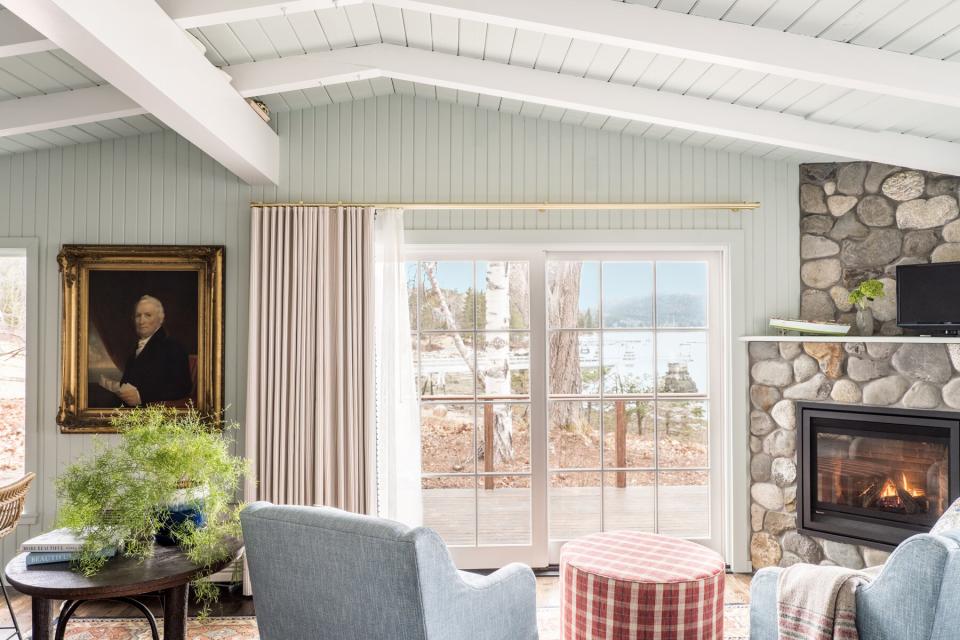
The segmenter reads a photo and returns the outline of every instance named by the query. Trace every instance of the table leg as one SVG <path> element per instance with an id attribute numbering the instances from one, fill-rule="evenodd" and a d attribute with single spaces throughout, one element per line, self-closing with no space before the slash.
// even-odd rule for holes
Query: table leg
<path id="1" fill-rule="evenodd" d="M 186 631 L 188 596 L 188 585 L 186 584 L 167 589 L 163 592 L 164 610 L 164 640 L 186 640 Z"/>
<path id="2" fill-rule="evenodd" d="M 51 636 L 51 617 L 52 609 L 50 600 L 33 596 L 32 601 L 32 640 L 50 640 Z"/>

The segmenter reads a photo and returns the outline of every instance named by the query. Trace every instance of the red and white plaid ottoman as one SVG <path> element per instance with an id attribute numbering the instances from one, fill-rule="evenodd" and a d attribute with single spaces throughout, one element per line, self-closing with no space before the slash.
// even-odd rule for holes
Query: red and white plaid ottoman
<path id="1" fill-rule="evenodd" d="M 723 640 L 724 561 L 717 553 L 693 542 L 641 532 L 617 531 L 591 535 L 565 544 L 561 552 L 560 569 L 562 594 L 561 609 L 562 640 Z"/>

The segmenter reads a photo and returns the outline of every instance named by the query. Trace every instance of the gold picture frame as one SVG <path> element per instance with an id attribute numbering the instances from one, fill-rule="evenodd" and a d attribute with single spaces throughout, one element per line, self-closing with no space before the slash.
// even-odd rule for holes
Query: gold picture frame
<path id="1" fill-rule="evenodd" d="M 219 424 L 223 408 L 223 374 L 224 246 L 101 245 L 64 245 L 58 256 L 63 295 L 63 309 L 61 333 L 61 398 L 57 421 L 62 433 L 111 433 L 110 417 L 134 405 L 121 398 L 130 371 L 149 343 L 152 355 L 165 365 L 151 375 L 163 379 L 170 361 L 180 382 L 192 385 L 189 394 L 175 400 L 156 393 L 156 401 L 141 400 L 143 404 L 160 403 L 182 409 L 190 405 Z M 143 339 L 140 326 L 134 327 L 134 311 L 142 305 L 160 315 L 161 329 Z M 140 359 L 140 370 L 148 358 Z M 186 362 L 188 374 L 181 368 Z"/>

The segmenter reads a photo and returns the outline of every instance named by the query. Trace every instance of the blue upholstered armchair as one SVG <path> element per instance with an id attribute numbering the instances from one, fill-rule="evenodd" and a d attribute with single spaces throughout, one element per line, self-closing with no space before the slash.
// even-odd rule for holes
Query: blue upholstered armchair
<path id="1" fill-rule="evenodd" d="M 533 573 L 527 566 L 512 564 L 487 577 L 456 570 L 444 544 L 436 533 L 426 528 L 409 528 L 398 523 L 323 507 L 291 507 L 259 502 L 249 506 L 240 514 L 258 623 L 262 640 L 537 640 L 536 585 Z"/>
<path id="2" fill-rule="evenodd" d="M 857 590 L 857 626 L 861 640 L 955 640 L 960 638 L 960 530 L 954 529 L 939 535 L 923 534 L 912 536 L 897 547 L 872 583 Z M 766 568 L 756 572 L 751 585 L 751 603 L 750 608 L 751 640 L 777 640 L 777 584 L 780 568 Z"/>

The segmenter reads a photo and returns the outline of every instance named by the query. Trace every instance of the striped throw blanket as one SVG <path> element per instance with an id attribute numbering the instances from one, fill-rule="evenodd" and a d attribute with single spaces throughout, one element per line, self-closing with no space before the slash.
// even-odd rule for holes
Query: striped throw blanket
<path id="1" fill-rule="evenodd" d="M 871 580 L 871 573 L 839 567 L 802 564 L 795 564 L 783 570 L 780 575 L 777 588 L 778 626 L 778 639 L 783 640 L 859 640 L 856 625 L 856 589 Z"/>

